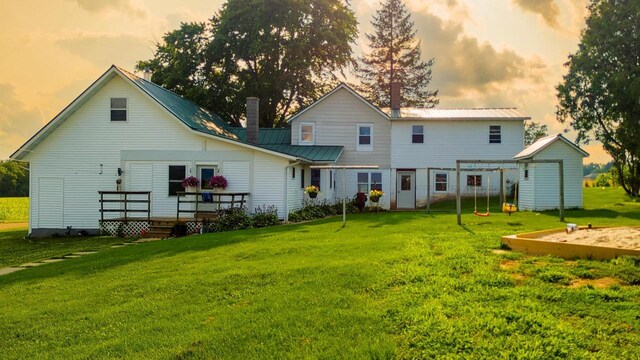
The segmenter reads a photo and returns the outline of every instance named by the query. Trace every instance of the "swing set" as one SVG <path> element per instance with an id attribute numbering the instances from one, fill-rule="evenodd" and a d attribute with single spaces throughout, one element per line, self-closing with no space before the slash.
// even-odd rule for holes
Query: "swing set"
<path id="1" fill-rule="evenodd" d="M 492 171 L 500 171 L 501 183 L 500 196 L 502 203 L 501 211 L 510 214 L 518 210 L 516 202 L 517 202 L 518 186 L 517 181 L 514 185 L 514 193 L 512 202 L 507 202 L 506 185 L 506 180 L 504 174 L 505 170 L 516 170 L 519 174 L 519 168 L 509 167 L 502 167 L 506 164 L 518 166 L 523 163 L 556 163 L 558 167 L 559 201 L 559 213 L 560 221 L 564 221 L 564 177 L 563 160 L 550 159 L 530 160 L 525 161 L 519 160 L 456 160 L 456 197 L 457 219 L 458 225 L 462 225 L 461 216 L 461 193 L 460 189 L 461 181 L 461 171 L 467 172 Z M 489 177 L 487 177 L 487 203 L 486 212 L 482 213 L 478 211 L 478 193 L 477 188 L 478 178 L 474 176 L 473 180 L 474 190 L 474 209 L 473 214 L 477 216 L 484 217 L 490 216 L 490 194 Z M 499 164 L 501 167 L 493 169 L 477 169 L 461 168 L 461 164 Z M 431 174 L 429 170 L 428 177 Z"/>

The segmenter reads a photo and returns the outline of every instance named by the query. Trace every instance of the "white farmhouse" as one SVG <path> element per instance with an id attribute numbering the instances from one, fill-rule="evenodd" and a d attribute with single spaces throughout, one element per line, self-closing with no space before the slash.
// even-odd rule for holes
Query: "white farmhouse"
<path id="1" fill-rule="evenodd" d="M 583 158 L 589 156 L 589 154 L 561 135 L 560 134 L 543 137 L 516 155 L 513 159 L 520 161 L 518 205 L 521 210 L 539 211 L 559 209 L 559 166 L 554 163 L 526 163 L 531 160 L 563 160 L 564 188 L 564 209 L 583 208 L 582 180 L 583 176 Z"/>
<path id="2" fill-rule="evenodd" d="M 92 233 L 97 232 L 103 220 L 122 214 L 101 212 L 105 192 L 138 192 L 146 195 L 150 201 L 123 205 L 116 202 L 116 210 L 143 209 L 149 218 L 175 219 L 194 215 L 178 213 L 180 185 L 184 177 L 193 176 L 201 180 L 197 192 L 212 191 L 206 185 L 212 176 L 222 174 L 230 184 L 221 194 L 242 194 L 242 202 L 250 211 L 261 205 L 277 206 L 279 218 L 286 219 L 289 212 L 300 208 L 308 197 L 303 191 L 310 184 L 320 187 L 319 201 L 353 197 L 356 193 L 379 189 L 384 191 L 380 206 L 390 209 L 412 209 L 426 204 L 428 186 L 432 195 L 446 197 L 455 193 L 454 170 L 435 170 L 428 185 L 426 168 L 454 168 L 456 159 L 508 160 L 523 149 L 524 121 L 529 118 L 514 109 L 399 109 L 399 91 L 393 91 L 391 110 L 377 108 L 348 86 L 342 83 L 313 104 L 289 119 L 290 129 L 258 129 L 258 99 L 247 98 L 247 128 L 233 128 L 214 113 L 167 90 L 113 65 L 74 101 L 14 153 L 10 158 L 30 162 L 30 236 L 41 236 L 82 230 Z M 497 193 L 500 187 L 499 173 L 467 171 L 462 193 L 487 192 Z M 312 165 L 376 165 L 376 170 L 357 170 L 315 169 Z M 193 210 L 194 204 L 186 204 L 187 209 Z"/>

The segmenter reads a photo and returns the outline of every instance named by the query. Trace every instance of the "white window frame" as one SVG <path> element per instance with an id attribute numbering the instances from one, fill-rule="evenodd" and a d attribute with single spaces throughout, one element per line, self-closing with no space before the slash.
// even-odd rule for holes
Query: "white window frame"
<path id="1" fill-rule="evenodd" d="M 366 184 L 367 188 L 366 194 L 368 195 L 369 193 L 372 189 L 372 185 L 375 185 L 372 181 L 372 174 L 377 173 L 375 174 L 380 174 L 380 182 L 375 184 L 379 184 L 381 190 L 383 187 L 383 179 L 382 172 L 378 171 L 364 172 L 360 171 L 356 173 L 356 188 L 357 192 L 360 192 L 360 185 L 362 185 Z M 367 176 L 367 182 L 360 182 L 358 178 L 360 174 L 366 174 Z"/>
<path id="2" fill-rule="evenodd" d="M 315 145 L 315 138 L 316 140 L 315 133 L 316 135 L 315 128 L 315 123 L 303 122 L 302 121 L 299 125 L 299 142 L 298 140 L 299 145 Z M 302 136 L 303 133 L 302 128 L 306 126 L 311 126 L 312 130 L 312 140 L 310 141 L 303 141 L 303 137 Z"/>
<path id="3" fill-rule="evenodd" d="M 424 144 L 425 142 L 425 138 L 424 125 L 417 124 L 413 124 L 412 126 L 411 124 L 411 143 L 414 144 Z M 413 137 L 417 135 L 421 135 L 422 137 L 422 141 L 420 142 L 415 142 Z M 416 127 L 419 127 L 423 130 L 421 131 L 423 132 L 419 133 L 414 132 L 415 128 Z"/>
<path id="4" fill-rule="evenodd" d="M 188 164 L 183 164 L 178 163 L 174 164 L 169 164 L 166 169 L 167 169 L 167 198 L 177 197 L 177 195 L 173 195 L 171 194 L 171 190 L 169 184 L 172 183 L 181 183 L 187 175 L 189 171 L 189 169 Z M 181 179 L 171 179 L 171 172 L 170 168 L 172 167 L 184 167 L 185 171 L 184 177 Z"/>
<path id="5" fill-rule="evenodd" d="M 213 169 L 213 176 L 219 175 L 220 174 L 219 167 L 217 164 L 197 164 L 196 167 L 196 176 L 197 178 L 200 182 L 197 188 L 201 191 L 211 191 L 214 189 L 213 188 L 206 187 L 208 188 L 203 188 L 202 176 L 201 171 L 204 169 Z"/>
<path id="6" fill-rule="evenodd" d="M 500 125 L 490 125 L 489 128 L 489 144 L 502 144 L 502 126 Z M 499 137 L 499 141 L 497 142 L 492 142 L 491 137 L 493 135 L 498 135 Z M 492 129 L 493 127 L 497 127 L 498 128 L 498 132 L 496 133 L 492 133 Z"/>
<path id="7" fill-rule="evenodd" d="M 443 193 L 448 192 L 449 187 L 449 183 L 448 182 L 449 178 L 448 173 L 435 173 L 434 178 L 434 192 Z M 438 175 L 444 175 L 446 179 L 444 182 L 445 185 L 445 190 L 438 190 L 437 186 L 438 184 L 442 184 L 443 182 L 441 182 L 437 181 Z"/>
<path id="8" fill-rule="evenodd" d="M 373 151 L 373 141 L 374 133 L 373 124 L 366 124 L 362 123 L 364 124 L 357 124 L 356 133 L 356 151 Z M 370 135 L 369 133 L 370 140 L 370 144 L 360 144 L 359 139 L 360 141 L 360 129 L 363 128 L 369 128 L 370 130 Z"/>
<path id="9" fill-rule="evenodd" d="M 109 100 L 109 116 L 110 122 L 115 123 L 125 123 L 128 121 L 129 117 L 128 106 L 129 102 L 127 97 L 110 97 Z M 123 120 L 114 120 L 113 121 L 111 112 L 114 110 L 124 110 L 125 112 L 125 119 Z M 124 108 L 116 107 L 117 108 L 112 107 L 112 101 L 115 99 L 124 99 L 125 101 L 125 106 Z"/>

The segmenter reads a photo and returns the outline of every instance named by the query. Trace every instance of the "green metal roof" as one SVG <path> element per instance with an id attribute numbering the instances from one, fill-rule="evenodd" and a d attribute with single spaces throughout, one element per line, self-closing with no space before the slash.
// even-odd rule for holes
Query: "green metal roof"
<path id="1" fill-rule="evenodd" d="M 151 82 L 145 80 L 123 69 L 117 68 L 141 89 L 153 98 L 186 125 L 192 129 L 207 134 L 222 137 L 235 141 L 313 162 L 332 162 L 338 159 L 343 150 L 343 146 L 303 146 L 291 145 L 291 128 L 260 128 L 259 133 L 259 144 L 251 144 L 246 141 L 246 128 L 233 128 L 214 113 L 201 107 L 195 103 Z"/>
<path id="2" fill-rule="evenodd" d="M 231 131 L 233 129 L 228 124 L 217 115 L 182 97 L 170 91 L 151 82 L 145 80 L 118 67 L 121 72 L 137 85 L 145 92 L 155 99 L 164 107 L 186 125 L 194 130 L 211 135 L 220 136 L 234 140 L 238 140 L 237 136 Z"/>

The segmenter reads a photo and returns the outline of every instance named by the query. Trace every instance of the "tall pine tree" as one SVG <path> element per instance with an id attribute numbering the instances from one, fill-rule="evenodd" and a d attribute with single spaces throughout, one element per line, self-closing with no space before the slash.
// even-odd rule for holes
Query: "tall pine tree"
<path id="1" fill-rule="evenodd" d="M 402 0 L 386 0 L 381 9 L 377 10 L 371 23 L 376 31 L 372 34 L 366 34 L 371 52 L 361 57 L 355 74 L 360 80 L 359 90 L 374 104 L 381 107 L 390 107 L 390 83 L 397 82 L 401 85 L 401 107 L 433 107 L 439 103 L 437 96 L 438 90 L 433 91 L 428 89 L 432 76 L 433 58 L 424 63 L 421 59 L 421 52 L 420 41 L 415 38 L 417 31 L 413 29 L 414 23 L 411 16 Z"/>

